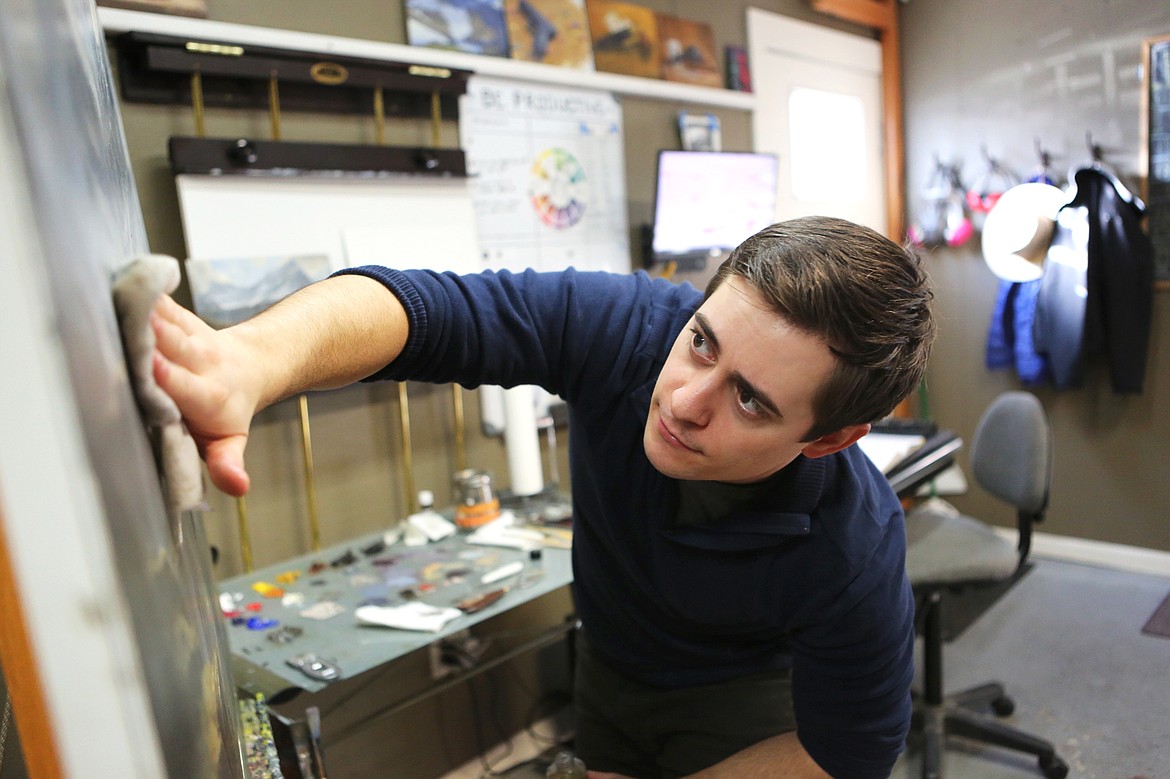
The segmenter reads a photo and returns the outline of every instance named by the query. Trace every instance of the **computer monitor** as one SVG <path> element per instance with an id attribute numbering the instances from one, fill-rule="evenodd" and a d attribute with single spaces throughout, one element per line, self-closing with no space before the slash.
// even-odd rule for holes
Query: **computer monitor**
<path id="1" fill-rule="evenodd" d="M 730 251 L 747 238 L 775 221 L 778 159 L 775 154 L 755 153 L 661 150 L 658 157 L 655 208 L 651 246 L 653 262 L 675 261 L 686 264 Z"/>

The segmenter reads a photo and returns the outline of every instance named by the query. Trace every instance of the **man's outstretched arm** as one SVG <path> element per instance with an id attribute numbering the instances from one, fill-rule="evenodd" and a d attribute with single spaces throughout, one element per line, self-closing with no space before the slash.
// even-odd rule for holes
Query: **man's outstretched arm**
<path id="1" fill-rule="evenodd" d="M 398 356 L 406 342 L 408 327 L 406 313 L 397 298 L 383 284 L 363 276 L 345 275 L 326 280 L 303 289 L 249 321 L 218 332 L 165 295 L 156 305 L 151 318 L 157 343 L 153 366 L 156 381 L 175 401 L 206 462 L 213 484 L 228 494 L 238 496 L 246 492 L 250 483 L 244 465 L 244 452 L 252 418 L 261 408 L 302 391 L 340 387 L 369 376 Z"/>

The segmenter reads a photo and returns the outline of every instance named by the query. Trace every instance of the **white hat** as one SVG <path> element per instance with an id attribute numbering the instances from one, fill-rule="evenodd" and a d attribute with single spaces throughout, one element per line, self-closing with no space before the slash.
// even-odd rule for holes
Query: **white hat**
<path id="1" fill-rule="evenodd" d="M 1041 278 L 1043 263 L 1053 236 L 1057 214 L 1069 197 L 1061 190 L 1051 185 L 1042 183 L 1025 183 L 1010 188 L 1001 196 L 986 218 L 982 234 L 982 249 L 985 261 L 994 274 L 1001 279 L 1013 282 L 1032 281 Z"/>

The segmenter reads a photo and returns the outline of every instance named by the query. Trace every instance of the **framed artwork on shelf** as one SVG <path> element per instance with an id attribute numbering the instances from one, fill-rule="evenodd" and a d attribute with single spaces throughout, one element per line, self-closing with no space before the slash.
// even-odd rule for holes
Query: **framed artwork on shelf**
<path id="1" fill-rule="evenodd" d="M 512 58 L 584 70 L 594 70 L 593 53 L 588 20 L 583 0 L 505 0 L 505 11 Z"/>
<path id="2" fill-rule="evenodd" d="M 661 74 L 665 80 L 715 87 L 724 87 L 718 60 L 713 31 L 708 23 L 688 20 L 659 13 L 657 21 L 660 49 Z"/>
<path id="3" fill-rule="evenodd" d="M 590 0 L 587 5 L 589 25 L 596 69 L 601 71 L 652 78 L 660 78 L 660 60 L 656 13 L 648 8 L 629 3 L 604 0 Z"/>
<path id="4" fill-rule="evenodd" d="M 504 0 L 404 0 L 408 44 L 454 50 L 474 54 L 504 57 L 509 57 L 509 41 L 504 9 Z"/>

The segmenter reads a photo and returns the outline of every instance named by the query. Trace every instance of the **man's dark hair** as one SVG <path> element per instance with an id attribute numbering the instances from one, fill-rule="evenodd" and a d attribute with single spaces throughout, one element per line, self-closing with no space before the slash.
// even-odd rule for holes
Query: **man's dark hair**
<path id="1" fill-rule="evenodd" d="M 719 268 L 705 290 L 705 300 L 731 275 L 746 280 L 760 293 L 772 310 L 792 326 L 824 340 L 837 359 L 837 367 L 813 400 L 815 422 L 803 440 L 810 441 L 850 425 L 874 422 L 886 416 L 917 387 L 924 373 L 936 329 L 931 310 L 933 295 L 921 258 L 911 249 L 901 247 L 872 229 L 839 218 L 812 216 L 776 223 L 744 241 Z"/>

